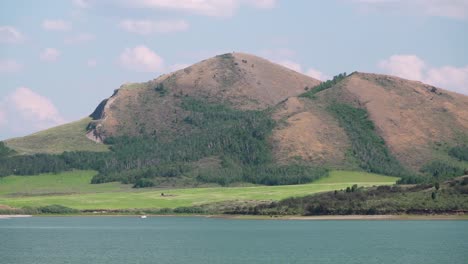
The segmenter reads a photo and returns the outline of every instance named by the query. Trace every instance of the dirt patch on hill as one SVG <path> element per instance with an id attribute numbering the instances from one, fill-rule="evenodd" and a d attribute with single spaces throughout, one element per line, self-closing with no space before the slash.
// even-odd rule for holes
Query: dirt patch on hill
<path id="1" fill-rule="evenodd" d="M 335 119 L 331 116 L 320 106 L 315 104 L 307 99 L 291 98 L 279 106 L 278 109 L 273 115 L 277 120 L 282 120 L 282 123 L 273 132 L 272 139 L 277 160 L 283 163 L 299 158 L 304 161 L 312 162 L 314 164 L 339 166 L 345 163 L 345 155 L 346 151 L 349 147 L 349 143 L 346 134 Z"/>

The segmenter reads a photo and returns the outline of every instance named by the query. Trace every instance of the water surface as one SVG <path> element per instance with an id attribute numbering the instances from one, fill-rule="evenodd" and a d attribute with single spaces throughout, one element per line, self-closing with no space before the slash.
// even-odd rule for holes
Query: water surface
<path id="1" fill-rule="evenodd" d="M 15 263 L 59 264 L 66 263 L 111 263 L 115 264 L 140 263 L 189 263 L 193 264 L 218 263 L 323 263 L 337 264 L 364 263 L 395 264 L 468 263 L 468 221 L 330 221 L 247 220 L 215 219 L 211 218 L 151 217 L 144 219 L 133 217 L 32 217 L 34 218 L 0 219 L 0 264 Z"/>

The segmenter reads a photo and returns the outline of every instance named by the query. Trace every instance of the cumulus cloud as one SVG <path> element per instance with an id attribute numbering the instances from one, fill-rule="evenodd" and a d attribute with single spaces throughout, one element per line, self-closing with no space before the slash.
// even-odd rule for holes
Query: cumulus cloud
<path id="1" fill-rule="evenodd" d="M 302 67 L 299 63 L 289 60 L 282 60 L 280 61 L 274 61 L 277 63 L 285 67 L 300 73 L 302 73 L 311 77 L 322 81 L 326 80 L 331 78 L 329 76 L 313 68 L 310 68 L 304 72 Z"/>
<path id="2" fill-rule="evenodd" d="M 51 101 L 47 98 L 25 87 L 20 87 L 8 95 L 2 100 L 0 102 L 0 124 L 13 132 L 20 133 L 29 133 L 33 131 L 46 128 L 64 123 L 65 120 Z"/>
<path id="3" fill-rule="evenodd" d="M 18 72 L 22 69 L 23 65 L 14 60 L 10 59 L 5 59 L 7 60 L 0 60 L 0 73 L 11 73 Z"/>
<path id="4" fill-rule="evenodd" d="M 294 60 L 296 53 L 295 51 L 287 48 L 277 48 L 275 49 L 268 49 L 262 50 L 258 53 L 262 56 L 268 58 L 272 61 L 285 67 L 295 71 L 309 76 L 315 79 L 323 81 L 329 79 L 330 77 L 317 69 L 304 67 L 299 63 Z"/>
<path id="5" fill-rule="evenodd" d="M 24 37 L 22 33 L 15 28 L 11 26 L 0 26 L 0 43 L 18 43 L 24 40 Z"/>
<path id="6" fill-rule="evenodd" d="M 145 20 L 135 20 L 127 19 L 120 22 L 119 27 L 129 32 L 144 35 L 148 35 L 154 33 L 165 33 L 183 31 L 187 30 L 189 28 L 189 24 L 184 20 L 163 20 L 159 21 Z"/>
<path id="7" fill-rule="evenodd" d="M 57 61 L 61 54 L 62 53 L 58 50 L 53 48 L 46 48 L 45 50 L 40 53 L 40 58 L 41 60 L 50 62 Z"/>
<path id="8" fill-rule="evenodd" d="M 464 94 L 468 95 L 468 65 L 463 67 L 446 66 L 438 67 L 433 67 L 420 58 L 414 55 L 394 55 L 389 58 L 381 61 L 378 65 L 385 73 L 407 79 L 416 80 L 442 88 Z"/>
<path id="9" fill-rule="evenodd" d="M 430 68 L 426 71 L 424 82 L 440 87 L 444 88 L 467 95 L 468 95 L 468 64 L 467 66 L 459 68 L 451 66 L 445 66 L 438 68 Z"/>
<path id="10" fill-rule="evenodd" d="M 387 73 L 407 79 L 416 80 L 422 80 L 426 65 L 424 61 L 418 57 L 414 55 L 394 55 L 389 58 L 385 60 L 383 60 L 378 64 L 379 68 L 384 69 Z"/>
<path id="11" fill-rule="evenodd" d="M 326 80 L 331 79 L 330 76 L 327 75 L 313 68 L 309 68 L 305 73 L 307 75 L 313 78 L 321 81 L 325 81 Z"/>
<path id="12" fill-rule="evenodd" d="M 55 20 L 47 19 L 43 21 L 42 24 L 43 29 L 47 30 L 48 31 L 67 31 L 71 30 L 71 24 L 63 20 Z"/>
<path id="13" fill-rule="evenodd" d="M 295 71 L 298 72 L 302 72 L 302 66 L 298 63 L 288 60 L 280 60 L 282 61 L 277 61 L 275 62 L 285 67 Z"/>
<path id="14" fill-rule="evenodd" d="M 276 0 L 127 0 L 127 4 L 138 7 L 154 8 L 178 10 L 202 15 L 213 16 L 232 16 L 241 4 L 248 5 L 257 8 L 272 8 L 276 5 Z"/>
<path id="15" fill-rule="evenodd" d="M 143 45 L 140 45 L 133 48 L 129 48 L 125 49 L 121 55 L 120 54 L 119 61 L 120 65 L 127 69 L 140 72 L 153 72 L 162 71 L 164 67 L 164 61 L 160 56 L 150 49 Z"/>
<path id="16" fill-rule="evenodd" d="M 81 33 L 65 38 L 64 42 L 67 44 L 80 44 L 87 43 L 94 40 L 95 38 L 95 36 L 91 34 L 87 33 Z"/>
<path id="17" fill-rule="evenodd" d="M 422 15 L 429 16 L 446 17 L 458 19 L 464 19 L 468 18 L 468 1 L 464 0 L 348 0 L 355 3 L 362 9 L 366 11 L 374 11 L 374 10 L 386 12 L 406 13 L 412 15 Z"/>

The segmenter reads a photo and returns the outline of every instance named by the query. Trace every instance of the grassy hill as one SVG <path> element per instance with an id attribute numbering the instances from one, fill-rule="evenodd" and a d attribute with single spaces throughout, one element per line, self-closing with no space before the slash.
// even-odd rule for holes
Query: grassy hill
<path id="1" fill-rule="evenodd" d="M 97 152 L 108 151 L 108 146 L 94 142 L 86 137 L 87 127 L 92 118 L 88 117 L 75 122 L 70 123 L 42 131 L 33 134 L 25 137 L 11 139 L 4 141 L 8 147 L 18 152 L 18 154 L 24 154 L 45 153 L 58 154 L 67 151 L 92 151 Z"/>

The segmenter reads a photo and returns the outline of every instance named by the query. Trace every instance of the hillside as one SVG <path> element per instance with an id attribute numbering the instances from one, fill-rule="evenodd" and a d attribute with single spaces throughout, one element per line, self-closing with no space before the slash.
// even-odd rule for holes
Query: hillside
<path id="1" fill-rule="evenodd" d="M 242 53 L 229 53 L 208 59 L 181 70 L 161 76 L 148 82 L 122 85 L 111 97 L 103 101 L 87 119 L 37 133 L 30 136 L 6 141 L 6 145 L 21 154 L 46 153 L 59 154 L 64 151 L 76 151 L 62 155 L 14 156 L 0 168 L 0 174 L 32 174 L 77 169 L 90 169 L 100 171 L 93 179 L 93 183 L 116 181 L 131 183 L 136 187 L 165 186 L 195 186 L 206 184 L 232 185 L 241 182 L 270 185 L 306 183 L 327 176 L 329 170 L 340 169 L 363 171 L 400 177 L 402 182 L 411 183 L 426 181 L 438 181 L 462 175 L 468 167 L 468 97 L 428 85 L 391 76 L 366 73 L 341 74 L 324 83 L 258 57 Z M 105 154 L 88 153 L 82 151 L 105 151 L 111 149 Z"/>
<path id="2" fill-rule="evenodd" d="M 274 118 L 281 121 L 281 125 L 275 128 L 272 138 L 275 143 L 275 153 L 279 161 L 286 162 L 299 158 L 317 164 L 326 164 L 331 166 L 352 168 L 357 165 L 355 157 L 346 154 L 353 141 L 346 132 L 343 126 L 330 109 L 337 105 L 344 105 L 356 109 L 363 109 L 367 112 L 366 116 L 373 124 L 372 130 L 383 139 L 390 153 L 405 167 L 417 172 L 426 164 L 434 160 L 439 160 L 467 168 L 468 164 L 447 154 L 452 146 L 463 146 L 468 144 L 468 97 L 418 82 L 385 75 L 362 73 L 353 73 L 336 84 L 317 93 L 310 98 L 306 96 L 298 97 L 292 97 L 277 106 Z"/>
<path id="3" fill-rule="evenodd" d="M 188 114 L 186 110 L 180 107 L 183 98 L 189 97 L 203 100 L 210 103 L 224 104 L 235 109 L 246 110 L 262 110 L 273 106 L 289 97 L 301 94 L 305 87 L 315 87 L 320 81 L 255 56 L 242 53 L 230 53 L 211 58 L 170 74 L 163 75 L 156 79 L 145 83 L 124 85 L 113 94 L 92 116 L 96 119 L 93 123 L 93 138 L 100 141 L 109 136 L 136 135 L 149 134 L 164 138 L 187 133 L 190 127 L 182 121 Z"/>
<path id="4" fill-rule="evenodd" d="M 21 154 L 48 153 L 53 153 L 58 154 L 67 151 L 92 151 L 97 152 L 108 151 L 108 146 L 94 142 L 90 140 L 86 137 L 87 127 L 92 119 L 88 117 L 75 122 L 70 123 L 42 131 L 23 137 L 10 139 L 5 141 L 6 145 Z"/>

